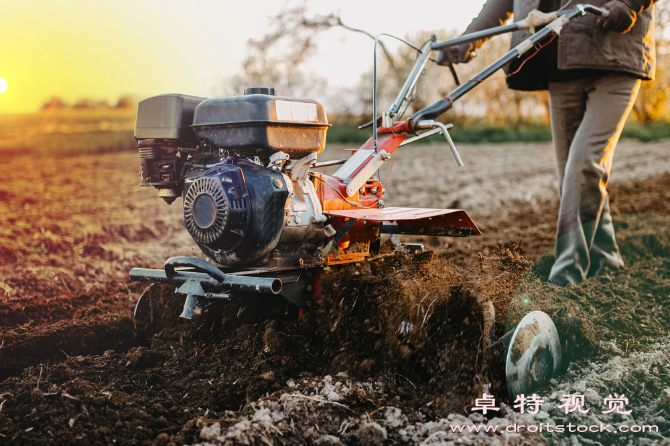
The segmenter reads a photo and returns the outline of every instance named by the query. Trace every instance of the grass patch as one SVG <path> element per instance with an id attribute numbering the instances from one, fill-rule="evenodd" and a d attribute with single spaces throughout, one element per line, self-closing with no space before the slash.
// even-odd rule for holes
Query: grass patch
<path id="1" fill-rule="evenodd" d="M 54 134 L 46 135 L 38 134 L 18 143 L 6 146 L 0 146 L 0 158 L 5 160 L 20 156 L 33 156 L 43 158 L 47 158 L 129 151 L 137 150 L 136 144 L 133 134 L 133 130 L 84 132 L 73 134 Z"/>
<path id="2" fill-rule="evenodd" d="M 0 157 L 5 160 L 19 156 L 55 157 L 128 151 L 137 150 L 133 134 L 135 115 L 135 110 L 123 110 L 109 109 L 107 110 L 59 110 L 52 113 L 46 112 L 31 114 L 12 114 L 0 115 Z"/>
<path id="3" fill-rule="evenodd" d="M 45 113 L 18 115 L 0 115 L 0 159 L 10 159 L 18 156 L 57 157 L 130 151 L 136 150 L 136 145 L 133 135 L 135 112 L 131 110 L 111 110 L 97 111 L 57 111 L 45 121 Z M 457 126 L 449 132 L 456 143 L 464 144 L 490 144 L 516 142 L 525 143 L 535 143 L 550 142 L 552 138 L 549 126 L 538 124 L 530 124 L 510 126 L 500 126 L 468 124 L 467 126 Z M 645 125 L 630 121 L 624 128 L 622 138 L 637 139 L 642 142 L 652 142 L 670 138 L 670 121 L 660 121 Z M 334 123 L 327 133 L 327 143 L 332 144 L 341 144 L 362 145 L 372 134 L 372 128 L 360 130 L 354 125 Z M 440 134 L 424 139 L 424 142 L 440 142 L 445 141 Z"/>
<path id="4" fill-rule="evenodd" d="M 475 144 L 480 143 L 502 143 L 515 142 L 530 143 L 551 142 L 552 136 L 550 127 L 545 125 L 529 124 L 518 126 L 494 126 L 488 125 L 461 127 L 455 127 L 449 132 L 453 140 L 457 143 Z M 642 125 L 636 122 L 628 122 L 624 128 L 622 135 L 623 139 L 637 139 L 642 142 L 653 142 L 670 138 L 670 121 L 659 121 L 646 125 Z M 327 132 L 327 143 L 363 144 L 372 134 L 371 127 L 360 131 L 355 125 L 344 125 L 335 123 Z M 444 140 L 440 134 L 425 139 L 424 142 L 439 142 Z"/>

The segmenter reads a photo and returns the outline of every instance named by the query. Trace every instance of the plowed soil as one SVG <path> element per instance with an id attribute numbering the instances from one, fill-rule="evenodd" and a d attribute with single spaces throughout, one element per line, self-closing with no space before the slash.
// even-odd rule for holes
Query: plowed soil
<path id="1" fill-rule="evenodd" d="M 579 438 L 578 442 L 650 444 L 670 435 L 666 417 L 670 399 L 667 359 L 634 356 L 668 351 L 670 307 L 670 175 L 656 164 L 639 179 L 620 178 L 609 186 L 617 233 L 628 268 L 590 279 L 582 287 L 552 288 L 546 285 L 558 205 L 551 183 L 553 172 L 535 171 L 548 182 L 546 189 L 508 201 L 517 188 L 527 187 L 523 179 L 496 188 L 496 176 L 485 170 L 468 174 L 474 184 L 460 197 L 457 183 L 441 183 L 446 197 L 436 204 L 433 188 L 424 198 L 407 199 L 422 172 L 395 171 L 386 204 L 437 207 L 481 201 L 483 212 L 470 212 L 486 236 L 466 239 L 413 239 L 429 249 L 421 255 L 390 254 L 370 263 L 322 274 L 322 292 L 315 308 L 296 320 L 295 309 L 285 302 L 267 298 L 231 302 L 186 322 L 177 317 L 183 302 L 169 286 L 152 288 L 152 319 L 137 323 L 130 315 L 145 285 L 128 282 L 127 271 L 136 266 L 161 268 L 165 259 L 175 255 L 200 255 L 182 225 L 180 201 L 168 207 L 156 197 L 154 189 L 140 189 L 134 153 L 49 159 L 15 158 L 2 165 L 0 189 L 0 443 L 23 444 L 331 444 L 512 444 L 571 443 L 569 436 L 540 438 L 537 434 L 454 434 L 449 426 L 520 422 L 520 415 L 509 408 L 503 374 L 504 343 L 527 310 L 540 309 L 552 315 L 565 346 L 564 375 L 544 392 L 550 405 L 556 406 L 549 393 L 583 385 L 585 393 L 612 360 L 632 369 L 648 363 L 648 377 L 623 378 L 600 389 L 600 404 L 608 391 L 628 394 L 647 424 L 658 424 L 661 436 L 601 437 Z M 470 410 L 486 384 L 502 408 L 493 420 Z M 659 145 L 643 149 L 664 158 L 668 147 Z M 488 152 L 487 166 L 492 170 L 494 147 L 473 147 Z M 427 147 L 421 156 L 429 166 L 434 148 Z M 539 147 L 526 147 L 526 160 Z"/>

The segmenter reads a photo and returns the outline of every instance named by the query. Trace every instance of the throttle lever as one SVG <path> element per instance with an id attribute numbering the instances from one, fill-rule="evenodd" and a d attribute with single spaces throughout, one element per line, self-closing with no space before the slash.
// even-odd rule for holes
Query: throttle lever
<path id="1" fill-rule="evenodd" d="M 463 167 L 464 165 L 452 139 L 450 136 L 446 127 L 443 123 L 431 120 L 424 120 L 417 122 L 416 129 L 426 129 L 439 128 L 444 136 L 459 167 Z"/>

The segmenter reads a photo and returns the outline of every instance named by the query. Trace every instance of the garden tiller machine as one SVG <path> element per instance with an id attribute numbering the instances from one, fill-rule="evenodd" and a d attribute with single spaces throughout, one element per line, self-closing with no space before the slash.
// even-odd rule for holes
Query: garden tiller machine
<path id="1" fill-rule="evenodd" d="M 372 137 L 346 159 L 319 163 L 318 154 L 324 149 L 329 123 L 323 106 L 314 100 L 276 96 L 273 88 L 247 88 L 243 96 L 209 99 L 178 94 L 151 97 L 139 102 L 135 131 L 141 163 L 141 185 L 157 187 L 159 197 L 170 203 L 181 196 L 186 230 L 211 262 L 191 257 L 174 257 L 167 260 L 163 270 L 135 268 L 130 271 L 130 280 L 176 285 L 176 293 L 186 296 L 181 317 L 189 319 L 213 303 L 258 294 L 277 295 L 301 309 L 308 309 L 315 293 L 319 293 L 320 275 L 332 267 L 365 262 L 379 254 L 382 234 L 461 237 L 482 235 L 465 210 L 384 207 L 385 189 L 375 174 L 402 146 L 441 133 L 460 167 L 462 162 L 448 131 L 451 127 L 435 120 L 454 105 L 452 104 L 511 61 L 522 57 L 559 33 L 566 22 L 586 14 L 606 15 L 606 11 L 589 5 L 581 5 L 554 13 L 532 12 L 525 20 L 439 42 L 434 36 L 419 51 L 416 62 L 392 106 L 377 117 L 375 62 L 373 121 L 364 127 L 372 127 Z M 433 51 L 527 28 L 533 34 L 463 85 L 451 67 L 458 87 L 443 99 L 403 120 L 420 76 Z M 561 351 L 556 330 L 546 313 L 534 312 L 524 318 L 512 336 L 507 361 L 508 388 L 511 396 L 527 391 L 536 383 L 547 381 L 560 367 Z M 333 175 L 319 174 L 319 167 L 340 165 Z M 146 291 L 137 303 L 136 315 L 146 299 Z"/>

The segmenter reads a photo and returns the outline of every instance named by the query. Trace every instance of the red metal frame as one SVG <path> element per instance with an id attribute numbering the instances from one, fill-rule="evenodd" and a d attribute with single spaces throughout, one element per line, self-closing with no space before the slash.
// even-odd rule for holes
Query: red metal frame
<path id="1" fill-rule="evenodd" d="M 346 196 L 346 182 L 356 176 L 374 157 L 374 152 L 346 179 L 333 176 L 327 176 L 320 173 L 313 173 L 313 182 L 324 213 L 330 216 L 330 223 L 337 232 L 349 218 L 356 218 L 356 222 L 338 244 L 338 248 L 344 249 L 352 242 L 373 243 L 380 239 L 380 228 L 384 222 L 395 222 L 406 227 L 438 227 L 472 229 L 471 235 L 482 235 L 480 231 L 470 217 L 465 211 L 456 209 L 378 208 L 379 202 L 383 197 L 384 191 L 381 183 L 376 179 L 369 179 L 364 186 L 351 197 Z M 409 132 L 408 121 L 395 122 L 393 128 L 378 128 L 378 151 L 384 151 L 390 154 L 396 151 L 407 137 L 405 133 Z M 365 260 L 369 253 L 353 252 L 334 256 L 331 252 L 326 259 L 327 264 L 346 263 Z M 359 149 L 349 150 L 354 154 L 359 150 L 374 150 L 374 138 L 370 137 Z"/>

